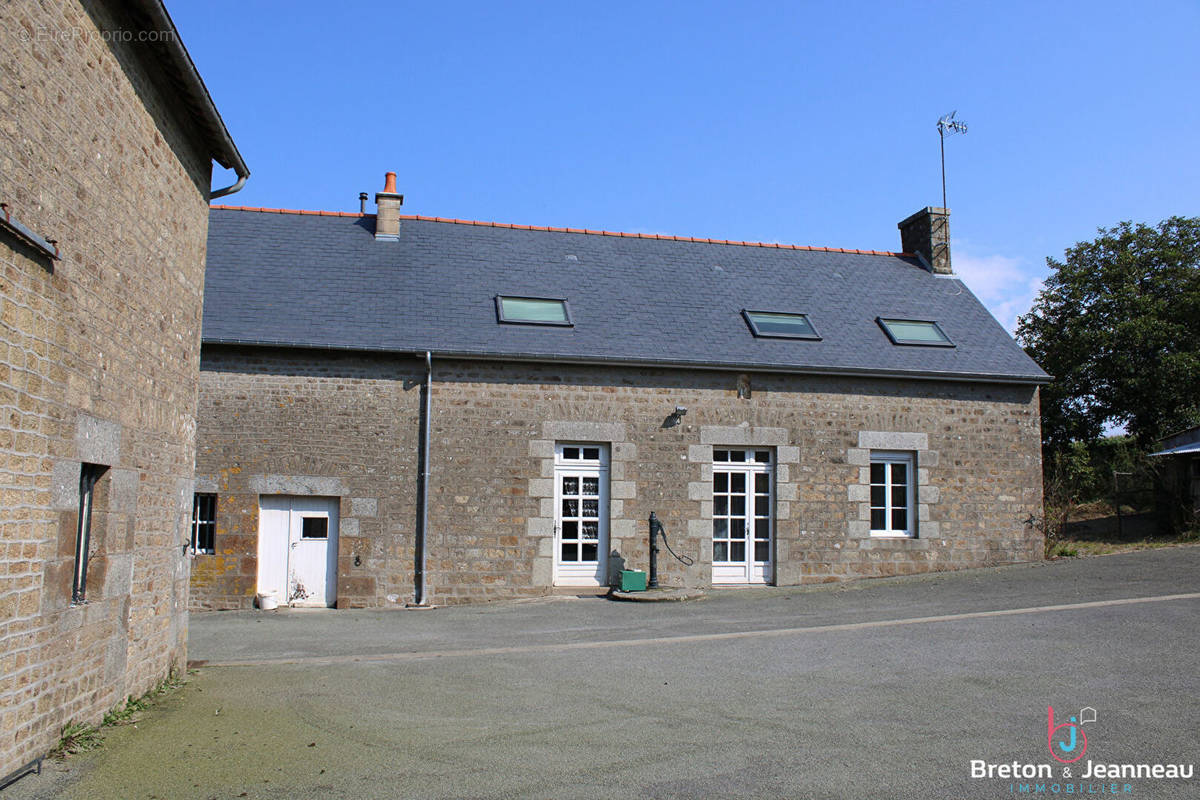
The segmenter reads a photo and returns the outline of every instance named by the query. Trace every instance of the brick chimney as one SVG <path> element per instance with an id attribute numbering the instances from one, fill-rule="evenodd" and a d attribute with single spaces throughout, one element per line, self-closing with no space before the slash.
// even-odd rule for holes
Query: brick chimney
<path id="1" fill-rule="evenodd" d="M 927 207 L 909 216 L 897 225 L 901 233 L 902 247 L 903 252 L 916 254 L 930 271 L 935 274 L 953 274 L 950 255 L 949 214 L 948 208 Z"/>
<path id="2" fill-rule="evenodd" d="M 385 186 L 382 192 L 376 193 L 375 200 L 377 205 L 375 240 L 397 241 L 399 238 L 400 222 L 399 218 L 400 208 L 403 203 L 403 195 L 396 193 L 396 172 L 387 172 L 385 178 Z"/>

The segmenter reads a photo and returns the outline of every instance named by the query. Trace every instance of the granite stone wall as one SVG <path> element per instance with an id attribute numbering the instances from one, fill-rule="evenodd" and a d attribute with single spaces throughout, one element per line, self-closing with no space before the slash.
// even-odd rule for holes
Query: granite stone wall
<path id="1" fill-rule="evenodd" d="M 660 566 L 662 584 L 707 587 L 712 581 L 713 450 L 728 447 L 767 448 L 775 459 L 775 583 L 790 585 L 1038 560 L 1043 550 L 1041 537 L 1026 521 L 1042 504 L 1037 388 L 1028 386 L 678 370 L 466 362 L 434 359 L 427 586 L 433 603 L 454 603 L 551 593 L 552 586 L 554 443 L 583 441 L 607 444 L 610 451 L 610 551 L 631 569 L 647 567 L 647 518 L 653 510 L 664 524 L 673 547 L 696 561 L 688 568 L 663 553 Z M 206 347 L 201 376 L 197 473 L 219 496 L 216 555 L 197 557 L 193 575 L 193 608 L 248 608 L 255 590 L 258 496 L 289 484 L 297 493 L 339 496 L 344 523 L 338 563 L 338 606 L 395 606 L 411 601 L 423 360 L 414 357 Z M 876 451 L 910 453 L 916 462 L 915 537 L 881 538 L 870 534 L 869 461 Z M 678 404 L 689 410 L 677 423 L 668 418 Z"/>
<path id="2" fill-rule="evenodd" d="M 105 711 L 185 666 L 188 564 L 184 551 L 191 509 L 196 393 L 210 162 L 189 131 L 175 124 L 182 113 L 152 85 L 140 44 L 110 34 L 122 25 L 91 4 L 12 2 L 0 4 L 0 199 L 13 218 L 58 245 L 62 259 L 53 261 L 8 232 L 0 232 L 0 777 L 48 751 L 68 721 L 97 723 Z M 95 489 L 86 603 L 72 604 L 81 466 L 85 462 L 107 468 Z"/>

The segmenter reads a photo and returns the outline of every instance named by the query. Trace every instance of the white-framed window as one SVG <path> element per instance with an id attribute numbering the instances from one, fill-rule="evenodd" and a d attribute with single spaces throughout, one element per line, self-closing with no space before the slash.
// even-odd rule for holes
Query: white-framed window
<path id="1" fill-rule="evenodd" d="M 585 586 L 599 586 L 605 582 L 607 575 L 609 497 L 609 447 L 603 444 L 579 443 L 557 443 L 555 450 L 555 550 L 554 581 L 556 585 Z"/>
<path id="2" fill-rule="evenodd" d="M 915 455 L 910 452 L 872 451 L 870 458 L 870 520 L 871 536 L 882 536 L 913 537 L 916 531 L 914 513 Z"/>
<path id="3" fill-rule="evenodd" d="M 773 579 L 774 475 L 773 449 L 713 448 L 712 513 L 712 580 L 714 584 L 770 583 Z"/>
<path id="4" fill-rule="evenodd" d="M 196 493 L 194 497 L 191 540 L 192 552 L 198 554 L 213 554 L 215 549 L 216 506 L 217 494 Z"/>

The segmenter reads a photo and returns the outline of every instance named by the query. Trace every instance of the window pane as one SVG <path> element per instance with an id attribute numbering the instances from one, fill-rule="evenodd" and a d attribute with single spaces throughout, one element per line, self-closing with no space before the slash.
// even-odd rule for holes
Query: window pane
<path id="1" fill-rule="evenodd" d="M 717 462 L 725 462 L 729 461 L 729 450 L 714 450 L 713 459 Z"/>
<path id="2" fill-rule="evenodd" d="M 769 561 L 770 557 L 769 552 L 770 551 L 769 542 L 763 541 L 756 541 L 754 548 L 754 559 L 758 562 L 764 562 Z"/>
<path id="3" fill-rule="evenodd" d="M 328 519 L 323 517 L 304 517 L 302 520 L 302 526 L 301 539 L 326 539 L 328 536 Z"/>
<path id="4" fill-rule="evenodd" d="M 727 496 L 714 496 L 714 515 L 727 515 L 729 512 Z"/>
<path id="5" fill-rule="evenodd" d="M 884 486 L 871 486 L 870 495 L 870 502 L 872 507 L 882 507 L 885 505 L 886 489 Z"/>
<path id="6" fill-rule="evenodd" d="M 905 486 L 896 486 L 891 489 L 892 497 L 892 506 L 902 508 L 907 506 L 907 491 Z M 879 489 L 883 487 L 875 487 Z"/>
<path id="7" fill-rule="evenodd" d="M 196 496 L 198 509 L 198 521 L 203 522 L 211 522 L 215 520 L 216 494 L 201 494 Z"/>
<path id="8" fill-rule="evenodd" d="M 745 539 L 735 540 L 730 543 L 730 560 L 736 562 L 744 562 L 746 557 L 746 548 Z"/>
<path id="9" fill-rule="evenodd" d="M 907 484 L 907 465 L 902 463 L 894 463 L 891 465 L 892 469 L 892 481 L 897 484 Z"/>
<path id="10" fill-rule="evenodd" d="M 903 531 L 907 529 L 907 512 L 903 509 L 894 509 L 892 512 L 892 530 Z"/>
<path id="11" fill-rule="evenodd" d="M 743 473 L 735 473 L 730 475 L 731 485 L 731 491 L 739 493 L 744 493 L 746 488 L 746 475 Z"/>
<path id="12" fill-rule="evenodd" d="M 582 516 L 586 517 L 595 518 L 599 516 L 599 502 L 595 499 L 584 499 L 582 505 L 583 509 Z"/>
<path id="13" fill-rule="evenodd" d="M 582 493 L 586 495 L 595 496 L 599 495 L 599 479 L 596 477 L 584 477 L 582 480 Z"/>
<path id="14" fill-rule="evenodd" d="M 871 509 L 871 529 L 878 531 L 886 529 L 886 513 L 884 509 Z"/>
<path id="15" fill-rule="evenodd" d="M 570 460 L 578 460 L 580 455 L 580 449 L 577 447 L 565 447 L 563 450 L 563 458 Z"/>
<path id="16" fill-rule="evenodd" d="M 767 496 L 760 496 L 755 496 L 755 515 L 761 517 L 765 517 L 769 515 L 770 511 L 770 498 Z"/>
<path id="17" fill-rule="evenodd" d="M 201 523 L 198 530 L 196 548 L 203 551 L 209 552 L 213 552 L 215 548 L 215 523 Z"/>
<path id="18" fill-rule="evenodd" d="M 562 524 L 562 540 L 573 540 L 578 538 L 578 522 L 574 521 L 564 521 Z"/>
<path id="19" fill-rule="evenodd" d="M 729 460 L 733 462 L 746 462 L 746 455 L 745 451 L 737 450 L 729 451 Z"/>
<path id="20" fill-rule="evenodd" d="M 570 495 L 577 495 L 579 492 L 579 481 L 577 477 L 562 477 L 562 488 L 563 494 Z"/>
<path id="21" fill-rule="evenodd" d="M 714 473 L 714 492 L 728 492 L 729 478 L 728 473 Z"/>
<path id="22" fill-rule="evenodd" d="M 599 448 L 589 447 L 587 448 L 583 448 L 582 455 L 585 460 L 599 460 L 600 456 Z"/>
<path id="23" fill-rule="evenodd" d="M 561 562 L 573 562 L 578 561 L 578 545 L 574 542 L 564 542 L 561 546 Z"/>
<path id="24" fill-rule="evenodd" d="M 815 337 L 816 333 L 804 314 L 760 312 L 748 311 L 747 315 L 751 320 L 758 335 L 771 335 Z"/>
<path id="25" fill-rule="evenodd" d="M 761 540 L 769 539 L 770 535 L 770 519 L 760 519 L 755 521 L 755 538 Z"/>
<path id="26" fill-rule="evenodd" d="M 588 540 L 598 540 L 598 522 L 594 521 L 584 521 L 582 524 L 582 529 L 583 539 Z"/>
<path id="27" fill-rule="evenodd" d="M 924 321 L 889 319 L 881 319 L 879 320 L 895 341 L 930 344 L 950 344 L 950 340 L 934 322 Z"/>
<path id="28" fill-rule="evenodd" d="M 731 516 L 744 517 L 746 513 L 746 500 L 745 496 L 731 496 L 731 512 L 730 510 Z"/>
<path id="29" fill-rule="evenodd" d="M 770 489 L 770 476 L 764 473 L 755 474 L 755 492 L 765 494 L 769 493 Z"/>
<path id="30" fill-rule="evenodd" d="M 714 562 L 723 562 L 728 561 L 728 543 L 724 541 L 714 541 L 713 546 L 713 558 Z"/>
<path id="31" fill-rule="evenodd" d="M 578 501 L 574 499 L 564 499 L 562 502 L 562 517 L 578 517 Z"/>
<path id="32" fill-rule="evenodd" d="M 594 543 L 586 543 L 581 546 L 582 553 L 581 558 L 582 561 L 591 562 L 597 561 L 598 551 L 598 545 Z"/>
<path id="33" fill-rule="evenodd" d="M 754 456 L 754 460 L 759 463 L 770 463 L 770 451 L 756 451 Z"/>
<path id="34" fill-rule="evenodd" d="M 883 484 L 885 481 L 885 471 L 886 465 L 882 463 L 872 463 L 870 467 L 870 480 L 872 484 Z"/>
<path id="35" fill-rule="evenodd" d="M 716 540 L 718 538 L 723 539 L 728 537 L 728 519 L 713 519 L 713 535 Z"/>
<path id="36" fill-rule="evenodd" d="M 513 321 L 567 323 L 568 319 L 565 301 L 557 299 L 540 299 L 532 298 L 500 297 L 502 320 L 507 321 Z"/>

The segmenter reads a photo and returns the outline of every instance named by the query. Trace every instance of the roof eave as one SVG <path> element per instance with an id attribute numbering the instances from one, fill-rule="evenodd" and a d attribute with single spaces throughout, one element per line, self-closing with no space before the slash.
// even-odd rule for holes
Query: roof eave
<path id="1" fill-rule="evenodd" d="M 767 363 L 728 363 L 680 359 L 642 359 L 595 356 L 589 357 L 517 352 L 506 353 L 460 350 L 439 350 L 433 347 L 403 348 L 363 345 L 349 346 L 225 338 L 203 338 L 202 345 L 213 345 L 282 348 L 286 349 L 399 354 L 423 358 L 428 351 L 436 358 L 583 365 L 626 366 L 639 368 L 656 367 L 675 369 L 701 369 L 730 372 L 759 372 L 846 377 L 894 378 L 918 380 L 1021 385 L 1044 385 L 1052 380 L 1050 376 L 995 373 L 972 373 L 926 370 L 906 370 L 771 364 Z"/>
<path id="2" fill-rule="evenodd" d="M 189 112 L 196 116 L 205 142 L 213 159 L 224 168 L 232 169 L 241 180 L 248 177 L 250 172 L 185 46 L 174 23 L 161 0 L 128 0 L 121 3 L 114 4 L 114 8 L 143 21 L 145 29 L 168 33 L 165 37 L 160 36 L 157 40 L 163 46 L 159 52 L 165 55 L 164 66 L 170 70 L 183 87 L 187 96 L 184 103 Z"/>

